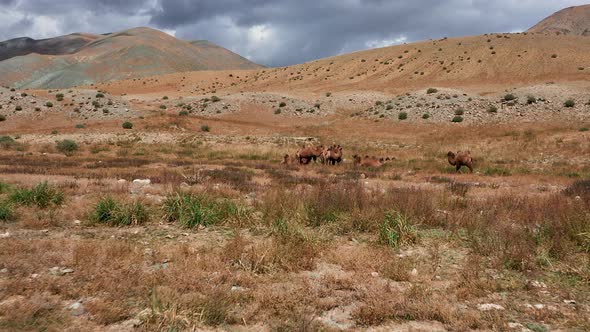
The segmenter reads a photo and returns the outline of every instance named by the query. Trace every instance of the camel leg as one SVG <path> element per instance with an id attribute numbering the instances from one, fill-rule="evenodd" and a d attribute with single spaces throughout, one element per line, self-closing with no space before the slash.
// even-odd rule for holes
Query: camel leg
<path id="1" fill-rule="evenodd" d="M 461 166 L 462 165 L 458 164 L 456 166 L 456 172 L 459 173 L 460 173 L 460 170 Z"/>

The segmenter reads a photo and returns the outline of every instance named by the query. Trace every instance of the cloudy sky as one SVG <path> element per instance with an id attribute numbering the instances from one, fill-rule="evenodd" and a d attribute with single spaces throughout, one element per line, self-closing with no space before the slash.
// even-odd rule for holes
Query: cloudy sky
<path id="1" fill-rule="evenodd" d="M 147 26 L 162 30 L 183 39 L 206 39 L 232 50 L 258 63 L 270 66 L 281 66 L 358 50 L 434 38 L 482 34 L 490 32 L 512 32 L 525 30 L 543 18 L 562 8 L 590 2 L 588 0 L 328 0 L 82 0 L 0 0 L 0 40 L 28 36 L 37 39 L 78 32 L 106 33 L 138 26 Z"/>

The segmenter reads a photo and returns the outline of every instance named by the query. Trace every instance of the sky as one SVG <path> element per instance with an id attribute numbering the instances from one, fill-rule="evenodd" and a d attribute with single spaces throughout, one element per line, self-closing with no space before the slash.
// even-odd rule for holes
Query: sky
<path id="1" fill-rule="evenodd" d="M 545 17 L 562 8 L 588 3 L 588 0 L 350 0 L 106 0 L 0 0 L 0 41 L 25 36 L 38 39 L 78 32 L 101 33 L 114 32 L 140 26 L 152 27 L 186 40 L 206 39 L 231 50 L 255 62 L 268 66 L 283 66 L 355 51 L 423 40 L 498 32 L 515 32 L 524 31 Z"/>

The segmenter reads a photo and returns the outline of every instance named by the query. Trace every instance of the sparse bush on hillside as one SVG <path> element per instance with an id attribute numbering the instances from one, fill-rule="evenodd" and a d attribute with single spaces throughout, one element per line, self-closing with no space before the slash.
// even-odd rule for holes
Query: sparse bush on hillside
<path id="1" fill-rule="evenodd" d="M 389 104 L 386 106 L 386 110 L 390 110 L 393 109 L 393 105 Z"/>
<path id="2" fill-rule="evenodd" d="M 188 111 L 184 110 L 179 112 L 179 116 L 187 116 L 189 115 Z"/>
<path id="3" fill-rule="evenodd" d="M 408 116 L 409 115 L 405 112 L 400 112 L 398 115 L 398 119 L 401 120 L 406 120 Z"/>
<path id="4" fill-rule="evenodd" d="M 430 117 L 431 116 L 427 113 L 425 113 L 422 115 L 422 119 L 429 119 Z"/>
<path id="5" fill-rule="evenodd" d="M 569 99 L 565 101 L 564 106 L 568 108 L 571 108 L 575 106 L 575 101 L 573 99 Z"/>
<path id="6" fill-rule="evenodd" d="M 216 97 L 215 95 L 211 97 L 211 101 L 214 102 L 219 102 L 221 100 L 217 95 Z"/>
<path id="7" fill-rule="evenodd" d="M 7 149 L 15 146 L 16 144 L 16 142 L 12 137 L 8 136 L 0 136 L 0 148 Z"/>
<path id="8" fill-rule="evenodd" d="M 551 58 L 556 58 L 559 56 L 557 54 L 553 54 L 552 53 Z"/>
<path id="9" fill-rule="evenodd" d="M 22 106 L 18 105 L 15 107 L 16 112 L 17 111 L 21 111 L 22 110 Z"/>
<path id="10" fill-rule="evenodd" d="M 578 130 L 581 132 L 585 132 L 590 130 L 588 127 L 582 127 Z"/>
<path id="11" fill-rule="evenodd" d="M 512 101 L 516 99 L 516 97 L 512 94 L 506 94 L 503 99 L 506 101 Z"/>
<path id="12" fill-rule="evenodd" d="M 75 128 L 80 129 L 86 128 L 85 127 L 85 125 L 83 124 L 77 124 L 76 123 Z"/>
<path id="13" fill-rule="evenodd" d="M 326 97 L 329 97 L 333 94 L 331 92 L 327 92 L 326 95 Z"/>
<path id="14" fill-rule="evenodd" d="M 49 108 L 53 107 L 53 103 L 48 101 L 49 102 L 46 102 L 45 106 Z"/>
<path id="15" fill-rule="evenodd" d="M 487 108 L 487 112 L 490 113 L 496 113 L 498 109 L 495 105 L 491 105 Z"/>
<path id="16" fill-rule="evenodd" d="M 127 129 L 131 129 L 133 128 L 133 124 L 131 122 L 127 121 L 122 124 L 122 128 Z"/>
<path id="17" fill-rule="evenodd" d="M 463 121 L 463 117 L 459 116 L 455 116 L 451 121 L 455 123 L 459 123 Z"/>
<path id="18" fill-rule="evenodd" d="M 0 115 L 0 122 L 5 121 L 6 121 L 6 116 L 1 114 Z"/>
<path id="19" fill-rule="evenodd" d="M 166 100 L 170 99 L 169 98 L 168 96 L 165 96 L 161 99 Z"/>
<path id="20" fill-rule="evenodd" d="M 65 139 L 56 143 L 56 148 L 59 152 L 63 153 L 68 156 L 70 156 L 74 154 L 78 149 L 78 144 L 74 141 L 69 139 Z"/>
<path id="21" fill-rule="evenodd" d="M 279 107 L 285 107 L 286 105 L 286 103 L 284 102 L 280 102 Z"/>
<path id="22" fill-rule="evenodd" d="M 274 111 L 274 115 L 275 113 L 276 115 L 281 114 L 281 110 L 282 109 L 278 108 Z"/>
<path id="23" fill-rule="evenodd" d="M 162 106 L 161 104 L 159 108 L 163 110 L 167 109 L 167 106 L 162 104 Z"/>
<path id="24" fill-rule="evenodd" d="M 104 98 L 104 94 L 102 93 L 98 93 L 94 96 L 97 98 Z"/>
<path id="25" fill-rule="evenodd" d="M 531 95 L 527 96 L 527 104 L 535 104 L 537 101 L 536 97 L 535 97 Z"/>
<path id="26" fill-rule="evenodd" d="M 163 203 L 164 217 L 168 222 L 178 222 L 183 226 L 189 228 L 200 226 L 206 226 L 219 223 L 232 216 L 238 209 L 234 203 L 227 199 L 219 200 L 214 200 L 206 196 L 189 193 L 175 193 L 168 196 Z"/>
<path id="27" fill-rule="evenodd" d="M 428 88 L 427 90 L 427 94 L 431 94 L 436 93 L 439 91 L 435 88 Z"/>
<path id="28" fill-rule="evenodd" d="M 14 220 L 15 216 L 13 209 L 9 202 L 0 202 L 0 221 L 9 221 Z"/>
<path id="29" fill-rule="evenodd" d="M 205 132 L 209 132 L 210 131 L 210 127 L 206 124 L 205 124 L 201 126 L 201 131 Z"/>
<path id="30" fill-rule="evenodd" d="M 462 108 L 458 108 L 460 109 L 455 110 L 454 114 L 458 116 L 463 115 L 465 112 L 466 111 Z"/>

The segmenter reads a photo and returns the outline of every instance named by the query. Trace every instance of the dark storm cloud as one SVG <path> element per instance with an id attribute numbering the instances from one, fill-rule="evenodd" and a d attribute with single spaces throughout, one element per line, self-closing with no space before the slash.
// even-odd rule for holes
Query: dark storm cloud
<path id="1" fill-rule="evenodd" d="M 52 34 L 63 34 L 79 31 L 100 33 L 119 30 L 141 25 L 146 25 L 167 31 L 183 39 L 207 39 L 263 64 L 272 66 L 292 64 L 351 51 L 434 38 L 482 34 L 489 32 L 507 32 L 524 30 L 551 13 L 567 6 L 583 4 L 585 0 L 500 0 L 496 1 L 480 0 L 301 0 L 212 0 L 208 1 L 190 0 L 69 0 L 61 1 L 39 0 L 0 0 L 0 38 L 12 38 L 27 34 L 33 37 L 46 37 Z"/>

